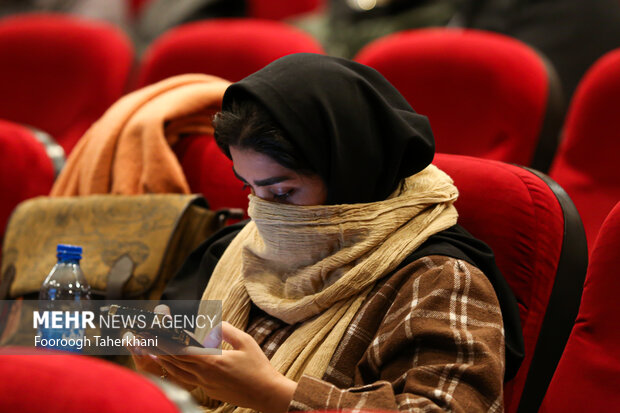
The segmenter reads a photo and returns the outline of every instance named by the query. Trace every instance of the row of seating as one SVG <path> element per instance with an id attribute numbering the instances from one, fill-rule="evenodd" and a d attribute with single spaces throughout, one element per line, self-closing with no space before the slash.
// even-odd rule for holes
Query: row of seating
<path id="1" fill-rule="evenodd" d="M 575 201 L 585 223 L 589 243 L 593 242 L 603 219 L 620 196 L 620 182 L 612 158 L 620 143 L 615 134 L 613 107 L 618 107 L 620 51 L 611 53 L 596 64 L 585 77 L 570 106 L 564 127 L 562 144 L 555 153 L 564 111 L 555 72 L 545 60 L 524 44 L 501 35 L 470 30 L 426 29 L 401 32 L 376 41 L 362 50 L 355 59 L 378 69 L 402 92 L 416 110 L 430 117 L 439 152 L 463 154 L 531 166 L 549 174 L 564 187 Z M 0 20 L 0 59 L 9 63 L 2 66 L 0 73 L 6 81 L 0 83 L 0 118 L 37 127 L 51 134 L 69 153 L 81 135 L 116 100 L 126 91 L 151 84 L 172 75 L 190 72 L 207 73 L 235 81 L 257 70 L 278 57 L 295 52 L 322 52 L 320 45 L 309 36 L 280 22 L 246 19 L 212 20 L 187 24 L 173 29 L 152 44 L 132 77 L 130 73 L 133 56 L 129 40 L 115 28 L 60 15 L 27 15 Z M 195 192 L 211 193 L 201 176 L 202 169 L 186 168 Z M 235 207 L 245 207 L 234 184 L 229 195 L 235 200 Z"/>
<path id="2" fill-rule="evenodd" d="M 287 0 L 246 0 L 247 17 L 263 19 L 281 20 L 304 14 L 318 11 L 325 7 L 326 0 L 297 0 L 293 1 Z M 127 0 L 129 4 L 129 9 L 132 15 L 136 16 L 143 12 L 148 6 L 151 0 Z"/>
<path id="3" fill-rule="evenodd" d="M 589 245 L 593 244 L 601 224 L 615 203 L 620 200 L 620 174 L 614 166 L 615 154 L 620 153 L 620 136 L 617 125 L 617 111 L 620 106 L 620 49 L 610 52 L 595 63 L 583 78 L 571 102 L 565 120 L 560 84 L 554 69 L 546 59 L 521 42 L 496 34 L 470 30 L 429 29 L 403 32 L 388 36 L 365 47 L 356 58 L 360 62 L 376 68 L 394 84 L 414 108 L 430 118 L 436 138 L 438 152 L 463 154 L 531 166 L 550 175 L 567 191 L 577 206 L 585 225 Z M 558 149 L 559 133 L 562 126 L 562 138 Z"/>
<path id="4" fill-rule="evenodd" d="M 477 154 L 477 158 L 438 154 L 436 164 L 452 175 L 462 194 L 457 204 L 463 224 L 475 235 L 488 243 L 496 252 L 498 264 L 518 297 L 526 347 L 526 359 L 516 378 L 506 385 L 506 411 L 535 411 L 544 395 L 577 313 L 587 258 L 585 238 L 579 222 L 579 217 L 565 193 L 553 182 L 538 172 L 483 158 L 494 156 Z M 620 80 L 610 81 L 608 77 L 617 77 L 620 53 L 614 52 L 597 63 L 586 77 L 568 113 L 565 135 L 560 151 L 568 154 L 565 167 L 577 190 L 561 182 L 575 200 L 580 199 L 571 193 L 583 193 L 583 206 L 577 203 L 582 219 L 590 225 L 584 211 L 597 209 L 597 218 L 608 205 L 598 199 L 598 191 L 606 191 L 603 199 L 611 205 L 602 213 L 603 217 L 620 198 L 619 193 L 607 190 L 619 187 L 611 160 L 618 141 L 613 139 L 613 124 L 613 100 L 620 96 Z M 174 148 L 194 191 L 204 193 L 214 209 L 223 206 L 245 206 L 247 200 L 230 167 L 230 161 L 220 153 L 211 136 L 192 136 L 181 140 Z M 495 79 L 494 85 L 504 92 L 499 96 L 494 94 L 476 101 L 459 97 L 454 108 L 449 97 L 442 97 L 450 111 L 468 111 L 472 116 L 479 115 L 478 123 L 483 124 L 487 121 L 480 106 L 488 99 L 494 99 L 495 105 L 501 108 L 501 96 L 526 95 L 527 81 L 504 77 L 491 71 L 476 77 Z M 496 123 L 499 130 L 512 122 L 531 120 L 529 131 L 543 128 L 546 108 L 534 120 L 532 112 L 520 112 L 515 121 L 507 117 Z M 478 32 L 432 31 L 410 32 L 411 36 L 417 35 L 468 37 L 477 41 L 486 36 Z M 444 129 L 455 135 L 481 127 L 475 123 L 469 126 L 463 123 L 463 128 Z M 171 68 L 182 56 L 203 57 L 200 49 L 192 53 L 186 52 L 170 61 Z M 253 55 L 260 66 L 238 65 L 251 73 L 268 62 L 260 63 L 260 54 Z M 544 95 L 538 91 L 514 106 L 506 105 L 513 110 L 518 110 L 536 95 Z M 438 135 L 438 148 L 441 143 L 440 129 L 429 108 L 429 115 Z M 162 44 L 174 45 L 171 32 L 161 39 Z M 207 23 L 196 23 L 178 29 L 196 30 Z M 610 141 L 608 147 L 602 142 L 591 143 L 593 131 L 597 139 Z M 601 146 L 606 153 L 588 159 Z M 450 76 L 444 72 L 443 79 L 456 79 L 457 71 Z M 473 87 L 469 94 L 475 98 L 480 93 Z M 439 48 L 440 54 L 459 54 Z M 47 162 L 41 156 L 32 165 Z M 372 55 L 367 49 L 358 59 Z M 24 168 L 24 177 L 35 169 Z M 240 62 L 239 56 L 232 55 L 232 62 Z M 542 73 L 533 84 L 541 85 Z M 557 159 L 551 171 L 552 176 L 559 163 Z M 589 240 L 596 236 L 596 232 L 588 232 Z M 217 66 L 222 60 L 208 59 Z M 389 78 L 388 70 L 379 68 Z M 475 77 L 465 84 L 473 85 Z M 476 148 L 472 142 L 465 147 Z M 464 139 L 476 139 L 474 134 Z M 253 44 L 252 51 L 260 49 Z M 590 175 L 589 167 L 595 168 Z M 16 153 L 11 149 L 6 154 Z"/>
<path id="5" fill-rule="evenodd" d="M 505 385 L 505 405 L 508 412 L 523 412 L 536 411 L 545 394 L 572 328 L 578 310 L 588 257 L 584 231 L 574 206 L 564 191 L 546 176 L 537 171 L 497 161 L 458 155 L 438 154 L 435 163 L 452 176 L 461 193 L 457 204 L 461 223 L 477 237 L 488 243 L 495 251 L 498 265 L 509 283 L 519 302 L 526 354 L 524 362 L 515 378 Z M 591 317 L 593 309 L 582 307 L 581 325 L 575 331 L 593 332 L 590 323 L 597 317 L 610 318 L 605 306 L 613 303 L 613 292 L 609 298 L 598 293 L 596 302 L 591 298 L 583 298 L 599 308 Z M 596 251 L 595 263 L 604 258 L 607 266 L 617 253 L 612 239 L 605 235 Z M 614 332 L 604 329 L 602 334 L 610 340 L 599 353 L 603 359 L 614 356 Z M 597 263 L 590 271 L 606 271 L 610 274 L 609 268 Z M 601 394 L 613 388 L 604 384 L 596 390 Z M 606 365 L 604 375 L 614 371 L 614 365 Z M 608 282 L 598 289 L 612 291 Z M 574 367 L 568 362 L 570 374 L 574 375 Z M 555 380 L 564 380 L 557 373 Z"/>
<path id="6" fill-rule="evenodd" d="M 139 67 L 135 67 L 133 46 L 125 34 L 110 24 L 58 14 L 31 14 L 10 17 L 0 20 L 0 60 L 7 63 L 0 68 L 0 76 L 6 81 L 0 82 L 0 118 L 34 126 L 50 134 L 70 153 L 77 141 L 91 124 L 98 119 L 109 106 L 127 92 L 175 74 L 191 72 L 208 73 L 235 81 L 259 69 L 276 58 L 295 52 L 322 53 L 320 45 L 308 35 L 282 23 L 274 21 L 232 20 L 214 21 L 204 26 L 197 27 L 191 24 L 169 35 L 164 35 L 148 53 Z"/>
<path id="7" fill-rule="evenodd" d="M 613 162 L 607 157 L 619 150 L 620 140 L 615 139 L 613 118 L 598 117 L 599 107 L 617 108 L 620 88 L 615 86 L 613 67 L 619 67 L 620 51 L 599 62 L 586 77 L 569 110 L 562 143 L 555 157 L 560 127 L 565 116 L 558 80 L 552 67 L 525 44 L 500 35 L 468 30 L 428 29 L 400 33 L 375 42 L 360 52 L 356 60 L 376 68 L 398 88 L 415 108 L 429 117 L 435 134 L 438 152 L 462 154 L 530 166 L 545 172 L 551 168 L 550 176 L 562 184 L 575 199 L 586 225 L 588 240 L 592 243 L 603 219 L 620 196 L 620 175 L 612 169 Z M 256 70 L 262 63 L 255 51 L 247 52 L 247 43 L 242 43 L 245 27 L 256 33 L 261 31 L 244 21 L 208 22 L 193 23 L 174 29 L 153 44 L 145 58 L 139 85 L 144 86 L 169 76 L 192 71 L 215 74 L 235 81 Z M 227 163 L 220 155 L 207 150 L 213 158 L 201 160 L 210 164 Z M 218 39 L 218 33 L 231 33 L 229 40 L 209 46 L 209 39 Z M 587 158 L 579 157 L 577 162 L 571 159 L 585 145 L 589 147 Z M 202 49 L 212 51 L 223 59 L 211 59 L 197 52 Z M 188 178 L 196 181 L 202 177 L 193 177 L 195 168 L 186 168 Z M 276 55 L 283 50 L 280 45 L 277 53 L 267 47 L 262 53 Z M 212 192 L 208 187 L 192 187 L 204 193 Z M 587 182 L 575 182 L 575 172 Z M 231 52 L 232 50 L 242 51 L 243 59 Z M 585 200 L 584 192 L 597 195 Z M 599 179 L 600 173 L 607 173 L 606 179 Z M 205 147 L 209 146 L 208 138 L 203 137 Z M 592 138 L 592 131 L 601 131 Z M 244 65 L 234 66 L 234 61 Z M 244 203 L 233 206 L 245 207 Z"/>

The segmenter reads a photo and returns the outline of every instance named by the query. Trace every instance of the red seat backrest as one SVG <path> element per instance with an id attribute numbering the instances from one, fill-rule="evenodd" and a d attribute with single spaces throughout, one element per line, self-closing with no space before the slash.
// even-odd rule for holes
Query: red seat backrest
<path id="1" fill-rule="evenodd" d="M 15 347 L 7 347 L 0 350 L 0 410 L 4 412 L 33 412 L 66 413 L 90 412 L 121 413 L 134 411 L 158 413 L 178 413 L 179 409 L 156 384 L 128 369 L 108 362 L 90 357 L 67 354 L 52 354 L 48 351 Z"/>
<path id="2" fill-rule="evenodd" d="M 240 208 L 247 214 L 248 199 L 249 189 L 243 189 L 243 183 L 233 174 L 232 161 L 221 152 L 213 137 L 208 135 L 193 135 L 182 138 L 173 148 L 180 162 L 192 192 L 203 194 L 207 200 L 211 209 L 232 208 Z"/>
<path id="3" fill-rule="evenodd" d="M 434 132 L 438 152 L 467 155 L 532 166 L 543 171 L 547 170 L 555 150 L 562 112 L 561 90 L 555 72 L 541 57 L 525 44 L 503 35 L 483 31 L 440 28 L 402 31 L 379 39 L 369 44 L 358 53 L 354 59 L 378 70 L 400 91 L 416 111 L 428 116 Z"/>
<path id="4" fill-rule="evenodd" d="M 45 146 L 37 140 L 31 131 L 21 125 L 6 121 L 0 119 L 0 191 L 2 195 L 0 203 L 0 241 L 2 238 L 10 215 L 15 207 L 21 202 L 29 198 L 48 194 L 54 181 L 54 170 L 52 162 L 46 152 Z"/>
<path id="5" fill-rule="evenodd" d="M 520 404 L 529 404 L 529 410 L 521 406 L 520 411 L 537 411 L 532 406 L 541 401 L 576 316 L 581 288 L 579 279 L 583 280 L 587 261 L 585 238 L 578 215 L 566 194 L 545 176 L 524 168 L 496 161 L 457 155 L 438 154 L 434 163 L 452 177 L 460 193 L 456 206 L 459 213 L 459 223 L 475 236 L 488 244 L 494 251 L 497 265 L 513 290 L 519 304 L 525 348 L 525 357 L 516 377 L 505 385 L 505 408 L 507 412 L 516 412 Z M 554 292 L 562 287 L 568 291 L 559 302 Z M 543 381 L 532 386 L 528 383 L 534 375 Z M 548 336 L 549 325 L 553 328 L 552 337 Z"/>
<path id="6" fill-rule="evenodd" d="M 563 138 L 549 175 L 565 188 L 577 207 L 584 223 L 589 244 L 593 244 L 603 220 L 620 199 L 620 171 L 618 167 L 618 156 L 620 148 L 620 48 L 601 57 L 585 75 L 577 88 L 570 105 L 563 132 Z"/>
<path id="7" fill-rule="evenodd" d="M 0 20 L 0 76 L 3 80 L 0 84 L 0 117 L 16 122 L 33 126 L 52 135 L 68 154 L 89 126 L 102 115 L 105 110 L 122 95 L 126 87 L 133 59 L 133 48 L 129 40 L 119 29 L 108 23 L 57 14 L 25 14 Z"/>
<path id="8" fill-rule="evenodd" d="M 542 405 L 541 412 L 576 412 L 613 411 L 620 406 L 620 301 L 617 296 L 620 285 L 620 279 L 616 270 L 620 248 L 620 201 L 612 210 L 602 225 L 591 254 L 578 317 Z"/>
<path id="9" fill-rule="evenodd" d="M 164 34 L 154 42 L 145 53 L 138 75 L 138 87 L 142 87 L 174 75 L 189 73 L 203 73 L 218 76 L 231 81 L 237 81 L 258 70 L 274 60 L 286 55 L 299 52 L 322 53 L 322 49 L 318 42 L 309 35 L 291 26 L 275 21 L 248 19 L 212 19 L 182 25 L 172 29 Z"/>

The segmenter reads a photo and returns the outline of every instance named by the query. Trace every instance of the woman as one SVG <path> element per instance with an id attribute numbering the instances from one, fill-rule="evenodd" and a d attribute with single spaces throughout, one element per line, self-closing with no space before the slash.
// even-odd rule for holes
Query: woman
<path id="1" fill-rule="evenodd" d="M 267 412 L 325 409 L 376 409 L 442 411 L 501 411 L 505 360 L 503 314 L 506 324 L 510 375 L 518 366 L 519 328 L 516 304 L 485 246 L 456 226 L 457 214 L 453 204 L 458 194 L 450 178 L 431 164 L 435 144 L 427 119 L 413 111 L 401 95 L 376 70 L 344 59 L 308 54 L 297 54 L 282 58 L 226 89 L 222 111 L 214 120 L 217 144 L 232 159 L 236 175 L 251 189 L 249 212 L 252 220 L 232 238 L 229 232 L 224 238 L 230 243 L 216 265 L 211 264 L 215 242 L 211 240 L 198 252 L 207 258 L 180 273 L 197 272 L 209 280 L 202 298 L 223 300 L 223 338 L 233 349 L 219 355 L 203 355 L 198 348 L 189 348 L 186 356 L 161 356 L 146 360 L 136 357 L 140 369 L 155 372 L 164 367 L 168 378 L 196 392 L 205 404 L 230 412 L 237 406 Z"/>

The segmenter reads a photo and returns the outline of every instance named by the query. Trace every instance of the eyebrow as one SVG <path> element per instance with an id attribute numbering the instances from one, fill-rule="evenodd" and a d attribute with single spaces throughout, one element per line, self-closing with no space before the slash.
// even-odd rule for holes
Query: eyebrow
<path id="1" fill-rule="evenodd" d="M 254 181 L 254 185 L 261 187 L 273 185 L 285 181 L 292 179 L 291 177 L 287 176 L 277 176 L 275 177 L 267 178 L 262 180 Z M 247 181 L 237 173 L 235 169 L 233 167 L 233 172 L 236 177 L 240 180 L 245 183 L 247 183 Z"/>

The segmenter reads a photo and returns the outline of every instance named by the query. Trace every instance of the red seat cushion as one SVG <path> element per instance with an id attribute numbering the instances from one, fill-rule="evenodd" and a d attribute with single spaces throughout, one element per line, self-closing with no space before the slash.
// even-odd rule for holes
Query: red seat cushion
<path id="1" fill-rule="evenodd" d="M 133 58 L 133 51 L 130 41 L 121 31 L 108 23 L 55 14 L 45 15 L 26 15 L 0 19 L 0 76 L 3 80 L 0 84 L 0 117 L 16 122 L 31 125 L 52 135 L 68 154 L 88 127 L 103 114 L 106 109 L 121 96 L 126 86 Z"/>
<path id="2" fill-rule="evenodd" d="M 617 159 L 620 152 L 620 126 L 619 122 L 620 104 L 620 48 L 602 57 L 586 74 L 579 85 L 571 102 L 564 127 L 564 138 L 550 171 L 550 176 L 566 190 L 576 205 L 584 224 L 589 245 L 593 245 L 600 227 L 607 214 L 620 199 L 620 172 Z"/>
<path id="3" fill-rule="evenodd" d="M 49 354 L 49 352 L 26 349 L 30 354 L 26 354 L 24 349 L 7 347 L 0 350 L 0 410 L 4 412 L 22 412 L 75 413 L 90 412 L 123 413 L 137 411 L 156 413 L 174 413 L 179 411 L 176 407 L 154 383 L 128 369 L 92 357 L 64 354 Z"/>
<path id="4" fill-rule="evenodd" d="M 11 122 L 0 120 L 0 189 L 2 196 L 0 203 L 0 239 L 2 239 L 10 215 L 15 207 L 22 201 L 36 196 L 48 194 L 54 181 L 54 172 L 53 165 L 44 147 L 27 128 Z"/>
<path id="5" fill-rule="evenodd" d="M 400 91 L 416 111 L 428 116 L 435 135 L 437 152 L 467 155 L 526 165 L 531 165 L 546 113 L 549 89 L 547 69 L 540 57 L 526 45 L 503 35 L 473 30 L 439 29 L 406 30 L 374 41 L 359 52 L 355 59 L 378 70 Z"/>
<path id="6" fill-rule="evenodd" d="M 277 58 L 293 53 L 303 52 L 322 53 L 322 49 L 318 42 L 304 32 L 283 23 L 273 21 L 246 19 L 213 19 L 204 21 L 189 23 L 170 30 L 154 42 L 146 52 L 140 68 L 138 86 L 142 87 L 174 75 L 189 73 L 203 73 L 217 76 L 232 81 L 237 81 L 260 69 Z"/>
<path id="7" fill-rule="evenodd" d="M 617 275 L 618 254 L 620 243 L 620 204 L 618 202 L 602 225 L 591 255 L 578 317 L 547 393 L 541 409 L 542 412 L 576 412 L 613 411 L 620 406 L 620 301 L 617 296 L 620 286 L 620 279 Z"/>
<path id="8" fill-rule="evenodd" d="M 525 357 L 517 376 L 505 385 L 505 406 L 507 413 L 516 411 L 532 359 L 555 279 L 561 252 L 564 233 L 564 219 L 562 209 L 552 190 L 545 182 L 528 170 L 515 166 L 495 161 L 456 155 L 437 154 L 434 163 L 452 177 L 460 193 L 455 205 L 459 213 L 459 223 L 475 236 L 488 244 L 494 251 L 497 265 L 513 290 L 519 304 L 525 347 Z"/>

